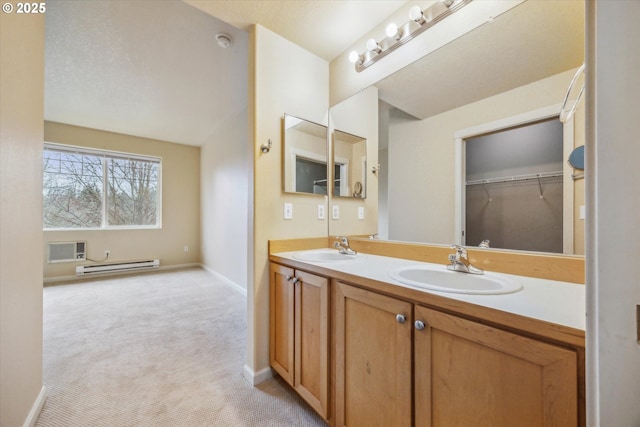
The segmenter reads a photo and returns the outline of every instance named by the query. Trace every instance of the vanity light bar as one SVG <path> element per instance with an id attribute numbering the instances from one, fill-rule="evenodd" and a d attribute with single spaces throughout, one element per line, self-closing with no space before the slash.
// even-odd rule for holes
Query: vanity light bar
<path id="1" fill-rule="evenodd" d="M 409 13 L 410 20 L 400 27 L 396 26 L 393 22 L 386 27 L 386 37 L 379 42 L 372 38 L 367 41 L 367 49 L 364 53 L 360 54 L 356 51 L 349 52 L 349 60 L 355 64 L 355 68 L 357 72 L 361 72 L 401 46 L 412 40 L 423 32 L 457 11 L 473 0 L 440 0 L 424 10 L 420 10 L 419 6 L 414 6 Z"/>

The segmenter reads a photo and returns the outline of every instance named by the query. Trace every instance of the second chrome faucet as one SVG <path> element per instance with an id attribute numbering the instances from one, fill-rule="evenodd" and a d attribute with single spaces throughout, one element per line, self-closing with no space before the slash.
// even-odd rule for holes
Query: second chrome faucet
<path id="1" fill-rule="evenodd" d="M 337 249 L 338 249 L 339 253 L 349 255 L 355 255 L 358 253 L 357 252 L 350 248 L 349 242 L 347 237 L 339 236 L 337 236 L 333 246 Z"/>
<path id="2" fill-rule="evenodd" d="M 484 274 L 484 270 L 476 267 L 471 264 L 468 258 L 467 250 L 462 246 L 453 244 L 450 248 L 455 249 L 455 253 L 449 255 L 448 259 L 450 263 L 446 268 L 453 271 L 468 273 L 473 274 Z"/>

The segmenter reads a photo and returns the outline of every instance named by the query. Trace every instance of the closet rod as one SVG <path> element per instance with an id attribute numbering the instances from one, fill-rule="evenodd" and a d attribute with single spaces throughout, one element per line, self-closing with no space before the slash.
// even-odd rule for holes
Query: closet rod
<path id="1" fill-rule="evenodd" d="M 321 184 L 325 184 L 329 181 L 326 179 L 322 179 L 318 180 L 314 180 L 313 183 L 315 185 Z M 334 179 L 334 182 L 340 182 L 340 178 L 336 179 Z"/>
<path id="2" fill-rule="evenodd" d="M 549 172 L 543 173 L 522 175 L 493 178 L 478 180 L 467 181 L 466 184 L 468 186 L 479 185 L 483 185 L 497 183 L 512 182 L 529 180 L 546 178 L 563 177 L 563 171 L 559 171 L 557 172 Z"/>

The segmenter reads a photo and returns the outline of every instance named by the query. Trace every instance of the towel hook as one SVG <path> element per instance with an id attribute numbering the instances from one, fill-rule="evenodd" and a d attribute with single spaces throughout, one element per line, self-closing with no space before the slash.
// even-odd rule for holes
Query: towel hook
<path id="1" fill-rule="evenodd" d="M 261 144 L 260 148 L 263 154 L 269 153 L 270 150 L 272 146 L 272 142 L 271 139 L 268 139 L 268 143 L 266 144 Z"/>

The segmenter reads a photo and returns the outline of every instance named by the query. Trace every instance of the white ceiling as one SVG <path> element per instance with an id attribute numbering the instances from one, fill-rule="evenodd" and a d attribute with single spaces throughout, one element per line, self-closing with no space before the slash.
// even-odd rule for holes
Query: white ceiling
<path id="1" fill-rule="evenodd" d="M 258 23 L 328 61 L 342 52 L 407 2 L 402 0 L 169 0 L 152 2 L 129 0 L 59 0 L 47 2 L 45 65 L 45 120 L 192 145 L 200 145 L 212 136 L 220 122 L 247 109 L 248 53 L 248 27 Z M 415 66 L 410 66 L 379 83 L 381 99 L 417 117 L 426 117 L 579 65 L 583 61 L 581 22 L 575 20 L 576 10 L 584 7 L 581 0 L 529 0 L 514 9 L 505 21 L 501 17 L 431 54 Z M 221 49 L 214 40 L 218 32 L 229 33 L 235 41 L 229 49 Z M 523 24 L 531 18 L 535 20 L 533 26 Z M 424 103 L 426 93 L 430 103 Z"/>
<path id="2" fill-rule="evenodd" d="M 248 34 L 179 1 L 49 1 L 45 25 L 45 120 L 174 142 L 199 145 L 214 132 L 219 121 L 247 107 L 247 56 Z M 230 49 L 220 49 L 214 37 L 221 30 L 234 37 L 234 43 Z"/>
<path id="3" fill-rule="evenodd" d="M 324 59 L 330 61 L 343 52 L 364 34 L 368 32 L 403 5 L 407 0 L 246 0 L 221 1 L 200 0 L 182 0 L 187 3 L 239 28 L 248 31 L 252 25 L 257 23 L 265 27 Z"/>

